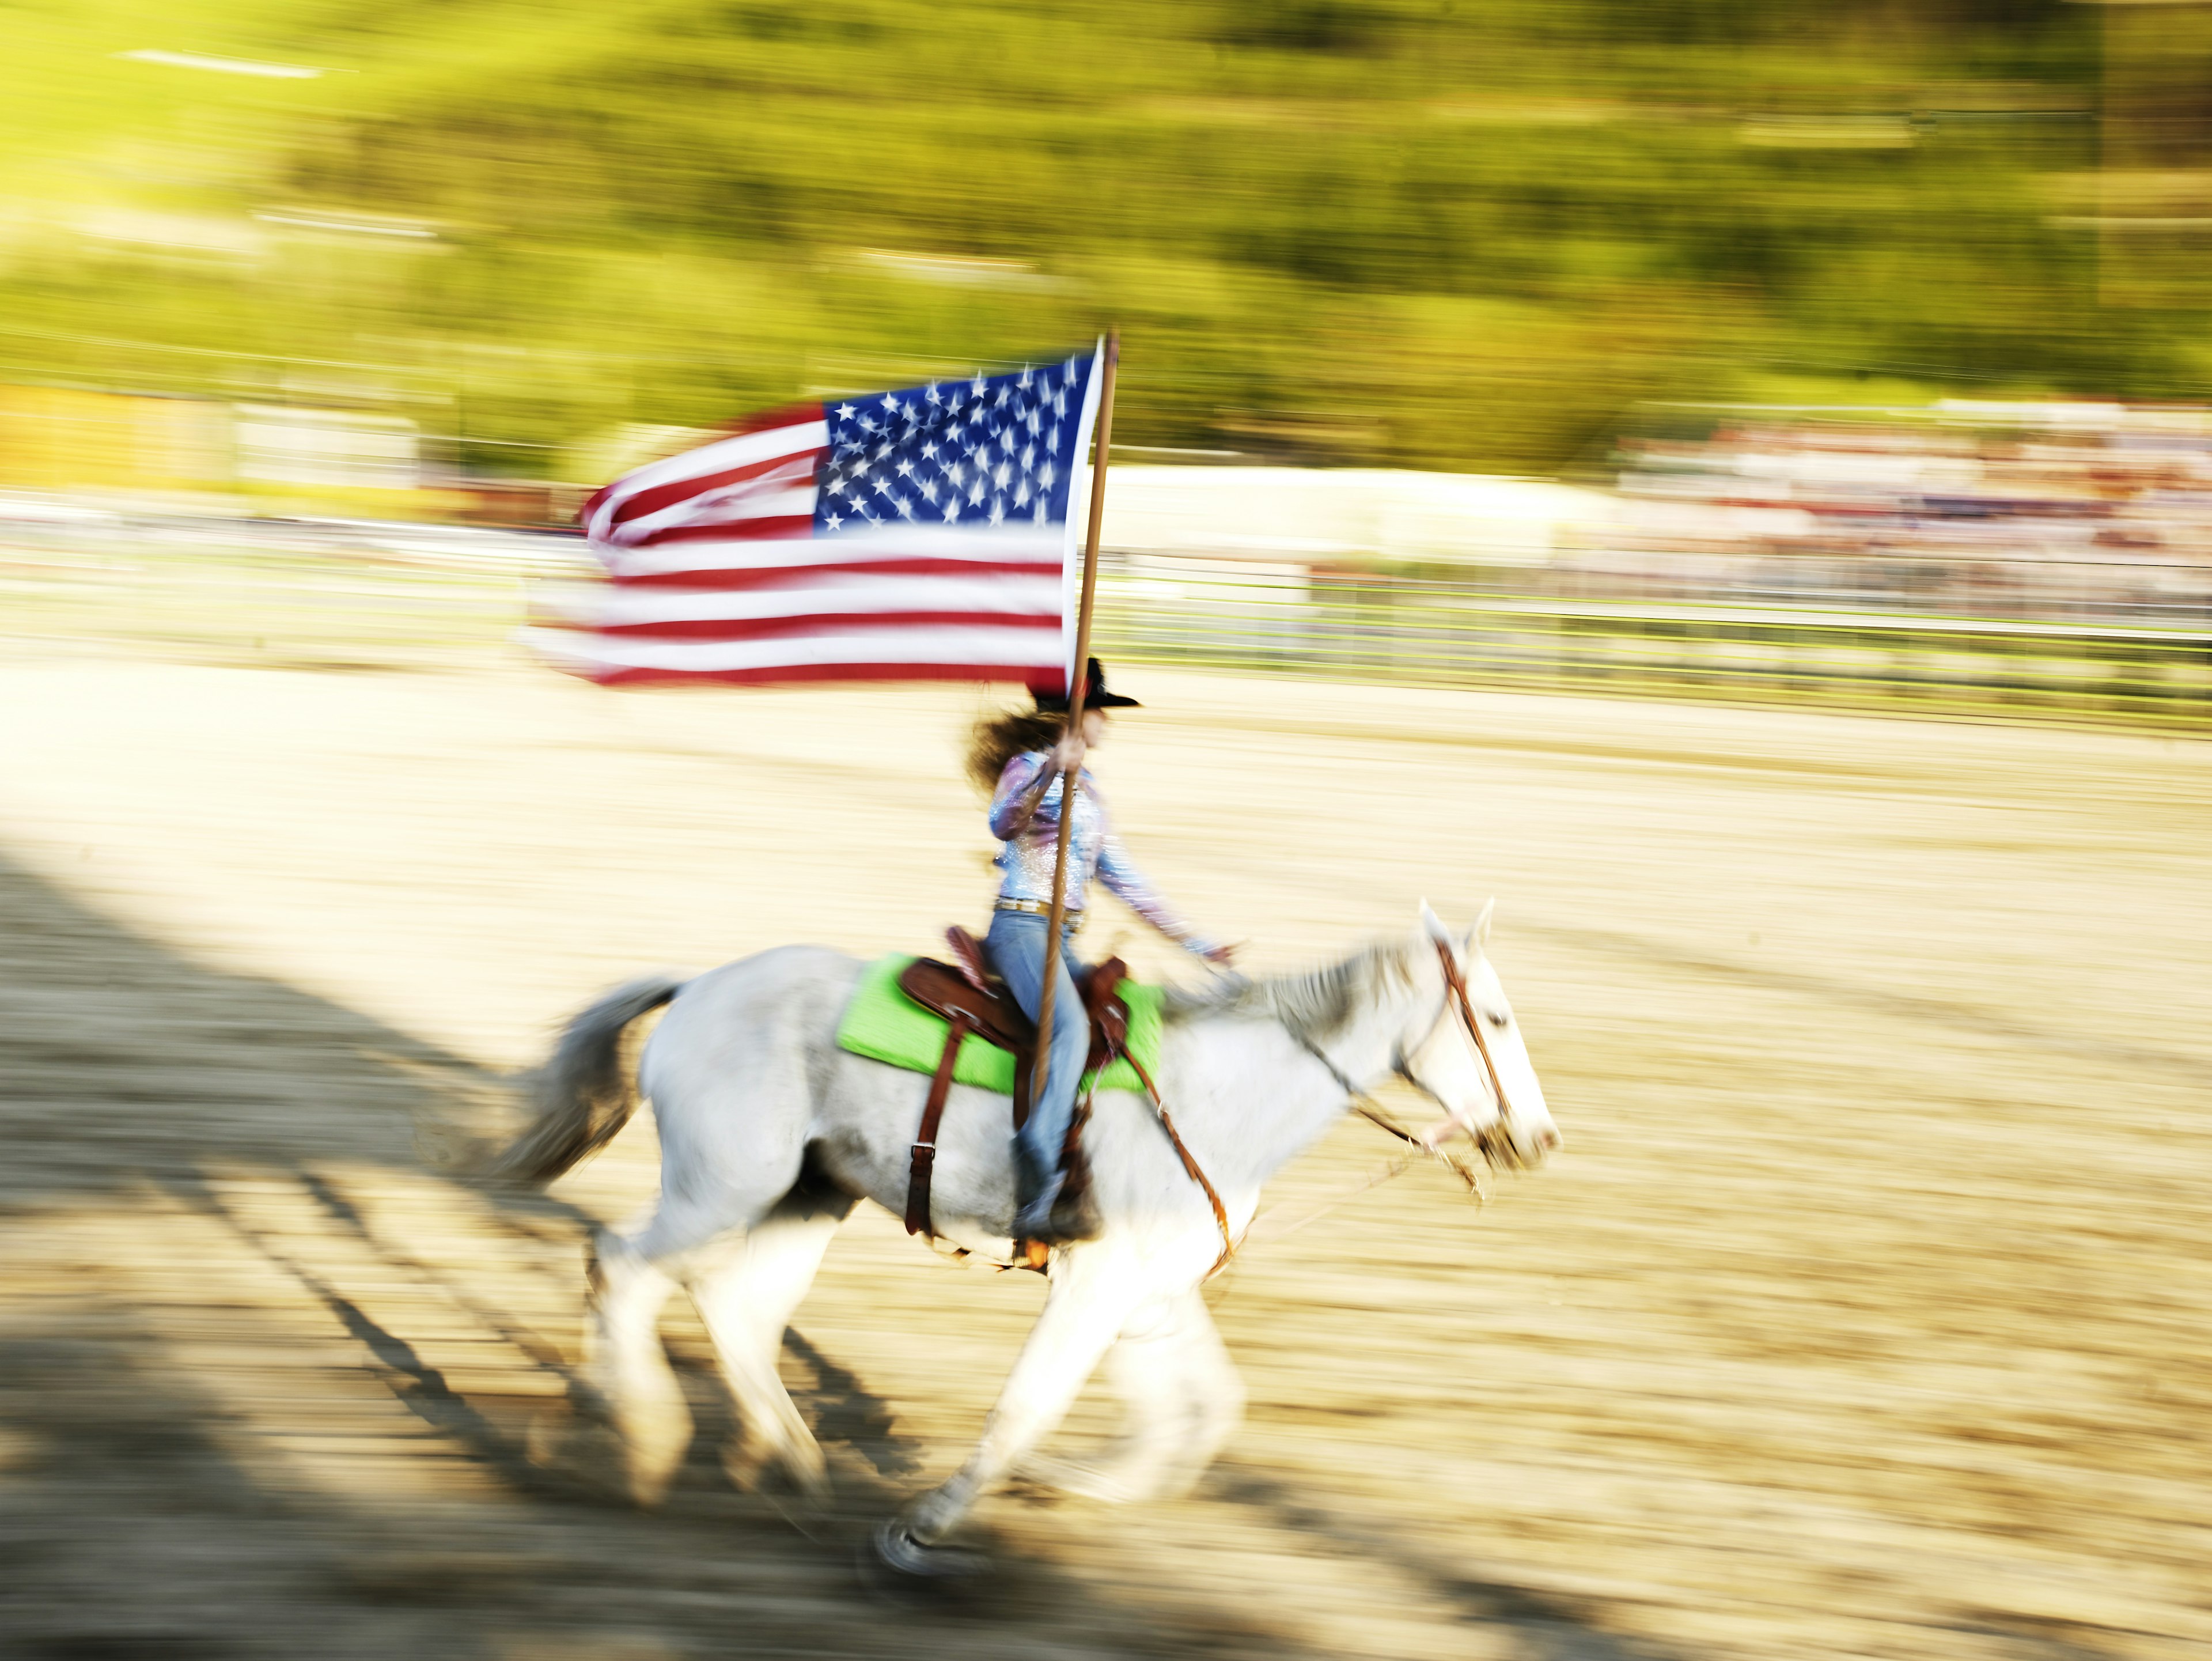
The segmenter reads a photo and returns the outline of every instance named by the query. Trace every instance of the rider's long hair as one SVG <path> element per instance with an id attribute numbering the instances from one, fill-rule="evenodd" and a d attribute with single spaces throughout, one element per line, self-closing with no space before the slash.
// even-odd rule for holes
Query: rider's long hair
<path id="1" fill-rule="evenodd" d="M 1018 709 L 979 718 L 971 733 L 965 769 L 970 780 L 987 796 L 994 793 L 1006 764 L 1016 756 L 1036 750 L 1048 750 L 1057 744 L 1066 728 L 1064 714 Z"/>

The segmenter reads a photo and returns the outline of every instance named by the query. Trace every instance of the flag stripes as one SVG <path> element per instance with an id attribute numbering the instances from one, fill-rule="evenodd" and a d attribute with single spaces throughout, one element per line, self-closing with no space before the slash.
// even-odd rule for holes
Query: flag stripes
<path id="1" fill-rule="evenodd" d="M 1097 355 L 1085 352 L 1058 364 L 770 412 L 700 448 L 634 470 L 592 497 L 580 517 L 607 581 L 543 595 L 529 643 L 561 666 L 605 683 L 698 679 L 751 683 L 828 679 L 1019 679 L 1043 688 L 1064 686 L 1073 624 L 1075 530 L 1097 395 Z"/>

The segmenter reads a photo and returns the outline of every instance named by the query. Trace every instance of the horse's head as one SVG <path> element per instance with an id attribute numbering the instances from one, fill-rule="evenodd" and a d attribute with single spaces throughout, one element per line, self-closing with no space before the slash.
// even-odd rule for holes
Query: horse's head
<path id="1" fill-rule="evenodd" d="M 1454 1123 L 1468 1131 L 1492 1162 L 1525 1168 L 1540 1165 L 1561 1142 L 1513 1013 L 1485 948 L 1495 904 L 1492 900 L 1464 934 L 1454 933 L 1425 902 L 1419 927 L 1420 977 L 1437 989 L 1439 1003 L 1423 1002 L 1400 1047 L 1400 1072 L 1415 1086 L 1435 1099 Z"/>

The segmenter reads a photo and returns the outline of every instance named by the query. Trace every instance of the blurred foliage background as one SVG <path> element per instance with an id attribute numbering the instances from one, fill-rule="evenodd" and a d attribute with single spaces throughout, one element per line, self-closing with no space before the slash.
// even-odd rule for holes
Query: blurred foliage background
<path id="1" fill-rule="evenodd" d="M 392 405 L 456 441 L 464 465 L 503 474 L 590 477 L 611 433 L 642 424 L 704 424 L 789 399 L 1054 349 L 1118 319 L 1130 363 L 1116 434 L 1138 445 L 1374 465 L 1543 472 L 1601 451 L 1632 404 L 1655 399 L 1907 399 L 1944 392 L 2200 399 L 2212 382 L 2212 330 L 2187 287 L 2112 303 L 2093 203 L 2112 9 L 2039 0 L 1144 0 L 1047 7 L 982 0 L 714 0 L 580 7 L 498 0 L 0 0 L 12 62 L 0 117 L 0 380 Z M 119 54 L 151 52 L 240 59 L 262 73 Z"/>

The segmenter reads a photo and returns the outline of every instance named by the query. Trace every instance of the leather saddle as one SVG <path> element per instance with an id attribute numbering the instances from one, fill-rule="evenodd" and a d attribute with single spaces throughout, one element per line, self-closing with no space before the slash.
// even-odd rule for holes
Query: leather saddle
<path id="1" fill-rule="evenodd" d="M 918 958 L 901 973 L 897 983 L 904 995 L 948 1022 L 947 1042 L 933 1076 L 911 1157 L 905 1225 L 908 1232 L 934 1235 L 930 1215 L 930 1189 L 936 1139 L 959 1049 L 971 1033 L 1010 1053 L 1015 1058 L 1012 1123 L 1016 1131 L 1027 1123 L 1036 1029 L 1003 983 L 990 972 L 986 949 L 968 930 L 956 926 L 946 930 L 954 963 Z M 1127 1041 L 1128 1011 L 1119 993 L 1128 970 L 1121 958 L 1112 957 L 1091 968 L 1076 983 L 1091 1028 L 1086 1070 L 1100 1067 L 1122 1051 Z M 1062 1190 L 1064 1204 L 1080 1208 L 1090 1177 L 1079 1141 L 1089 1104 L 1082 1099 L 1071 1120 L 1060 1158 L 1066 1177 Z M 1040 1256 L 1034 1249 L 1028 1254 L 1035 1265 Z"/>

